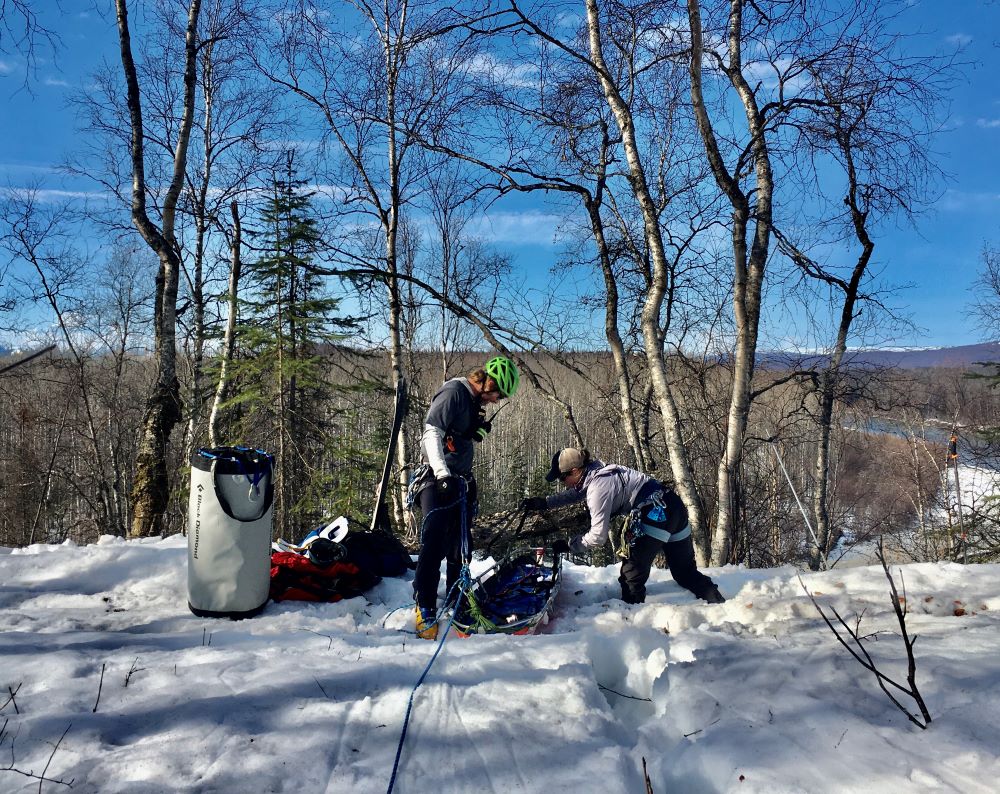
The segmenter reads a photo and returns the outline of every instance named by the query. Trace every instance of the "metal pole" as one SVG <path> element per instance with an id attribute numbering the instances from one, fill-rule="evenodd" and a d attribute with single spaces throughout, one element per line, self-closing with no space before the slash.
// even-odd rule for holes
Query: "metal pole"
<path id="1" fill-rule="evenodd" d="M 958 515 L 960 535 L 960 541 L 962 545 L 963 557 L 963 563 L 968 564 L 967 553 L 967 539 L 964 527 L 963 509 L 960 482 L 957 446 L 957 434 L 953 432 L 950 439 L 949 445 L 948 460 L 953 464 L 956 495 L 956 503 Z"/>
<path id="2" fill-rule="evenodd" d="M 815 545 L 820 554 L 820 560 L 824 571 L 829 569 L 827 562 L 826 550 L 821 546 L 810 522 L 805 509 L 800 500 L 790 477 L 777 448 L 777 441 L 771 441 L 771 447 L 782 470 L 805 521 L 807 527 Z"/>

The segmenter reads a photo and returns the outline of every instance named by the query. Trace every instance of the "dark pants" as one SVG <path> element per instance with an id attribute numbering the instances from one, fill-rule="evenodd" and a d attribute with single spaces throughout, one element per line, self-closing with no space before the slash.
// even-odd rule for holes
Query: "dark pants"
<path id="1" fill-rule="evenodd" d="M 468 534 L 473 516 L 471 506 L 475 504 L 475 483 L 471 482 L 467 496 L 463 498 L 456 495 L 441 496 L 432 483 L 419 494 L 423 520 L 420 551 L 416 566 L 414 582 L 414 599 L 421 609 L 436 611 L 441 560 L 447 559 L 446 584 L 449 595 L 464 565 L 467 561 L 462 558 L 462 543 L 463 533 Z M 462 521 L 464 506 L 465 526 Z M 471 537 L 468 548 L 471 554 Z"/>
<path id="2" fill-rule="evenodd" d="M 715 587 L 714 582 L 707 576 L 697 570 L 692 539 L 690 536 L 683 540 L 666 543 L 650 536 L 644 535 L 639 538 L 631 549 L 629 556 L 622 564 L 619 580 L 622 591 L 622 599 L 627 603 L 643 603 L 646 595 L 646 585 L 654 558 L 662 550 L 665 554 L 670 573 L 677 584 L 692 592 L 696 596 L 701 598 Z"/>

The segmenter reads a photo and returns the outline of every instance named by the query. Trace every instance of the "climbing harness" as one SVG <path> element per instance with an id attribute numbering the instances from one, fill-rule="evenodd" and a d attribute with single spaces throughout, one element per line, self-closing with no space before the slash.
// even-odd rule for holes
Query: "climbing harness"
<path id="1" fill-rule="evenodd" d="M 423 463 L 415 469 L 414 469 L 409 479 L 406 496 L 406 507 L 411 513 L 415 511 L 419 499 L 420 493 L 434 482 L 434 477 L 432 467 L 427 463 Z"/>
<path id="2" fill-rule="evenodd" d="M 408 482 L 405 504 L 408 511 L 415 513 L 419 503 L 420 494 L 429 487 L 433 486 L 436 480 L 432 469 L 429 464 L 423 463 L 414 470 Z M 470 523 L 478 514 L 478 499 L 474 499 L 470 509 L 466 504 L 465 509 L 469 509 L 471 514 L 469 518 Z M 465 476 L 460 475 L 457 479 L 463 481 L 463 492 L 459 498 L 467 500 L 469 481 Z M 456 506 L 457 501 L 448 505 L 442 506 L 431 511 L 428 515 L 439 510 L 451 509 Z M 426 516 L 422 524 L 426 525 Z"/>
<path id="3" fill-rule="evenodd" d="M 627 559 L 632 549 L 641 537 L 649 536 L 665 543 L 678 542 L 691 536 L 690 524 L 686 524 L 682 529 L 672 533 L 665 528 L 669 517 L 669 512 L 664 500 L 665 490 L 661 484 L 654 480 L 641 490 L 638 498 L 640 499 L 629 512 L 621 536 L 621 544 L 617 552 L 620 558 Z M 645 497 L 643 492 L 652 486 L 656 488 Z"/>

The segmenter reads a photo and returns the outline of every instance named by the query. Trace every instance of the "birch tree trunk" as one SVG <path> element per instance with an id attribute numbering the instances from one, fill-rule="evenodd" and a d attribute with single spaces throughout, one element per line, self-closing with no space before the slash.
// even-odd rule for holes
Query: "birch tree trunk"
<path id="1" fill-rule="evenodd" d="M 848 189 L 845 203 L 849 208 L 856 237 L 863 247 L 848 281 L 832 279 L 844 291 L 836 339 L 828 368 L 821 374 L 819 396 L 820 409 L 818 418 L 820 434 L 814 470 L 815 488 L 813 509 L 816 526 L 818 546 L 810 556 L 810 566 L 814 571 L 825 566 L 833 541 L 829 511 L 830 443 L 834 402 L 840 378 L 840 370 L 847 347 L 848 335 L 855 316 L 860 287 L 874 249 L 874 244 L 866 228 L 868 213 L 860 206 L 858 177 L 848 135 L 841 135 L 840 140 L 848 177 Z"/>
<path id="2" fill-rule="evenodd" d="M 193 346 L 191 361 L 191 387 L 185 447 L 185 459 L 189 460 L 199 440 L 205 400 L 205 378 L 204 357 L 206 337 L 204 279 L 206 244 L 209 220 L 207 208 L 208 196 L 212 181 L 213 145 L 212 141 L 214 117 L 215 84 L 213 76 L 213 54 L 214 44 L 210 42 L 201 51 L 204 126 L 201 140 L 204 156 L 204 171 L 201 175 L 200 185 L 192 186 L 194 204 L 195 244 L 189 287 L 191 295 Z"/>
<path id="3" fill-rule="evenodd" d="M 699 550 L 703 549 L 703 539 L 707 530 L 702 502 L 698 494 L 693 471 L 683 437 L 681 420 L 663 353 L 663 339 L 660 320 L 668 285 L 669 270 L 656 208 L 642 162 L 631 111 L 611 75 L 604 58 L 601 37 L 601 22 L 596 0 L 585 0 L 590 57 L 607 101 L 620 131 L 628 169 L 630 185 L 642 215 L 645 238 L 652 264 L 651 284 L 641 313 L 641 324 L 645 353 L 658 404 L 662 415 L 669 458 L 678 493 L 684 501 L 689 513 L 689 522 Z M 699 553 L 699 563 L 704 563 L 703 554 Z"/>
<path id="4" fill-rule="evenodd" d="M 241 256 L 242 228 L 237 204 L 234 200 L 230 206 L 233 225 L 233 236 L 231 244 L 231 265 L 228 286 L 228 314 L 220 358 L 220 372 L 208 422 L 209 445 L 215 446 L 219 445 L 218 430 L 220 407 L 227 397 L 229 378 L 229 367 L 235 348 L 235 334 L 238 315 L 238 295 L 242 264 Z"/>
<path id="5" fill-rule="evenodd" d="M 130 535 L 135 538 L 165 534 L 164 518 L 169 496 L 167 453 L 171 432 L 181 417 L 180 387 L 176 372 L 176 306 L 180 266 L 179 247 L 175 238 L 175 217 L 178 198 L 183 184 L 194 111 L 197 59 L 197 27 L 201 0 L 189 0 L 185 33 L 183 108 L 174 153 L 172 178 L 164 194 L 161 228 L 154 225 L 147 212 L 144 155 L 144 127 L 140 88 L 133 56 L 128 18 L 127 0 L 115 0 L 121 60 L 127 87 L 127 101 L 131 130 L 132 203 L 131 210 L 133 224 L 159 260 L 154 308 L 154 362 L 156 379 L 148 399 L 140 435 L 132 497 L 134 511 Z"/>
<path id="6" fill-rule="evenodd" d="M 404 387 L 402 330 L 403 316 L 399 279 L 398 240 L 401 204 L 401 160 L 397 136 L 396 95 L 401 70 L 405 64 L 407 43 L 406 19 L 408 6 L 403 2 L 394 21 L 387 9 L 381 34 L 385 43 L 386 93 L 387 168 L 389 181 L 389 204 L 382 214 L 385 239 L 386 288 L 388 295 L 388 318 L 390 345 L 389 354 L 393 392 L 398 395 Z M 396 445 L 397 479 L 398 496 L 392 499 L 395 526 L 403 527 L 407 524 L 403 508 L 408 480 L 407 469 L 410 453 L 405 433 L 400 432 Z M 395 26 L 398 31 L 395 41 L 389 38 Z M 373 498 L 373 516 L 377 506 Z"/>
<path id="7" fill-rule="evenodd" d="M 593 195 L 588 192 L 583 197 L 600 263 L 605 285 L 605 335 L 612 353 L 619 400 L 620 411 L 625 431 L 636 466 L 643 471 L 650 471 L 652 463 L 641 440 L 634 408 L 633 390 L 633 379 L 629 372 L 628 357 L 619 329 L 619 296 L 618 285 L 604 230 L 604 224 L 600 212 L 607 175 L 607 156 L 610 143 L 606 125 L 602 124 L 602 142 L 596 183 Z"/>
<path id="8" fill-rule="evenodd" d="M 718 513 L 711 544 L 711 563 L 717 566 L 731 561 L 736 528 L 738 483 L 751 401 L 751 383 L 754 371 L 760 316 L 761 294 L 770 242 L 773 187 L 773 179 L 763 120 L 755 95 L 742 73 L 742 17 L 744 0 L 731 0 L 727 29 L 727 62 L 719 66 L 735 91 L 743 108 L 750 140 L 748 146 L 756 183 L 752 191 L 744 192 L 736 175 L 730 172 L 722 156 L 708 112 L 703 90 L 702 67 L 704 50 L 700 0 L 687 0 L 691 41 L 690 75 L 692 108 L 714 178 L 732 206 L 733 304 L 736 336 L 733 357 L 733 375 L 724 446 L 718 469 Z M 748 235 L 751 218 L 755 222 L 752 241 Z M 755 206 L 751 207 L 750 194 L 755 198 Z"/>

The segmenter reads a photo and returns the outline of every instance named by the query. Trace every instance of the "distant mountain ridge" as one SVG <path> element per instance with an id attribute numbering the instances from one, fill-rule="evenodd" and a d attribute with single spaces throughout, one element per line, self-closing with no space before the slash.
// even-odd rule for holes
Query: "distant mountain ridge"
<path id="1" fill-rule="evenodd" d="M 850 364 L 908 369 L 929 368 L 955 368 L 970 369 L 978 362 L 1000 362 L 1000 341 L 976 344 L 933 348 L 864 349 L 848 350 L 845 357 Z M 807 365 L 813 366 L 827 358 L 820 355 L 779 351 L 768 351 L 759 354 L 758 361 L 763 365 L 783 368 Z"/>
<path id="2" fill-rule="evenodd" d="M 969 345 L 932 348 L 903 348 L 863 349 L 849 350 L 845 356 L 852 364 L 907 369 L 930 368 L 971 368 L 978 362 L 1000 362 L 1000 341 Z M 759 351 L 757 358 L 759 365 L 781 368 L 818 366 L 825 360 L 826 356 L 813 353 L 786 351 Z M 0 345 L 0 359 L 15 355 L 13 350 Z M 604 351 L 595 351 L 595 355 L 601 356 Z M 476 353 L 481 357 L 487 353 Z"/>

